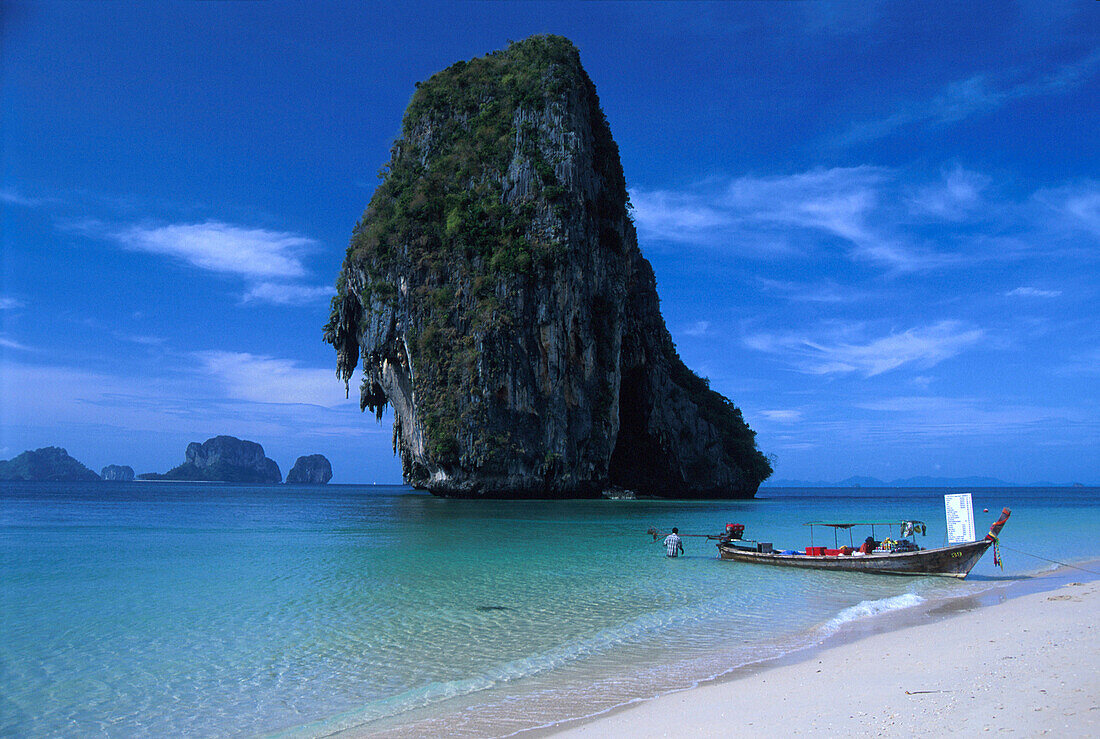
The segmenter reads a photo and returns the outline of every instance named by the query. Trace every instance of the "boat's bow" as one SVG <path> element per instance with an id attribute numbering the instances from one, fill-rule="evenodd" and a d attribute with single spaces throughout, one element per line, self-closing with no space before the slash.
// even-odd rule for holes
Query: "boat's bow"
<path id="1" fill-rule="evenodd" d="M 1011 514 L 1011 510 L 1006 507 L 1002 509 L 1000 517 L 994 522 L 985 538 L 992 541 L 997 541 L 999 535 Z"/>

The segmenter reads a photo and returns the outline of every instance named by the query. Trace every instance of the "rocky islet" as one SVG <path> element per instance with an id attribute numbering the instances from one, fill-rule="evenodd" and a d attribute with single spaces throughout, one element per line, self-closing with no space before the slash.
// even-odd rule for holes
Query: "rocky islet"
<path id="1" fill-rule="evenodd" d="M 64 448 L 48 447 L 26 451 L 10 460 L 0 460 L 0 481 L 88 481 L 129 482 L 135 480 L 158 480 L 219 482 L 276 483 L 283 481 L 277 462 L 266 457 L 261 444 L 221 434 L 202 443 L 192 442 L 185 451 L 185 462 L 166 473 L 145 473 L 136 476 L 130 465 L 107 465 L 97 474 L 69 455 Z M 287 483 L 326 484 L 332 479 L 332 466 L 322 453 L 299 457 L 287 478 Z"/>
<path id="2" fill-rule="evenodd" d="M 64 448 L 51 446 L 23 452 L 10 460 L 0 461 L 0 480 L 13 481 L 44 481 L 59 482 L 92 481 L 99 480 L 100 476 L 69 455 Z"/>
<path id="3" fill-rule="evenodd" d="M 286 474 L 286 484 L 326 484 L 332 479 L 332 469 L 331 464 L 327 458 L 320 454 L 311 454 L 313 455 L 300 456 L 296 461 L 292 469 Z"/>
<path id="4" fill-rule="evenodd" d="M 100 474 L 101 478 L 106 481 L 115 481 L 127 482 L 135 480 L 135 473 L 132 467 L 125 465 L 108 465 L 102 469 Z"/>
<path id="5" fill-rule="evenodd" d="M 346 382 L 362 360 L 361 406 L 381 416 L 387 404 L 394 409 L 393 441 L 408 484 L 445 496 L 561 497 L 596 496 L 611 485 L 658 496 L 707 498 L 751 497 L 772 470 L 738 408 L 682 364 L 660 313 L 653 269 L 639 250 L 617 147 L 575 46 L 560 36 L 536 36 L 484 57 L 457 63 L 417 86 L 381 182 L 352 236 L 324 337 L 336 349 L 338 374 Z"/>
<path id="6" fill-rule="evenodd" d="M 266 456 L 260 444 L 230 436 L 220 435 L 201 443 L 192 441 L 185 450 L 185 462 L 163 474 L 149 473 L 139 475 L 139 479 L 159 480 L 261 483 L 278 483 L 282 481 L 282 474 L 276 462 Z"/>

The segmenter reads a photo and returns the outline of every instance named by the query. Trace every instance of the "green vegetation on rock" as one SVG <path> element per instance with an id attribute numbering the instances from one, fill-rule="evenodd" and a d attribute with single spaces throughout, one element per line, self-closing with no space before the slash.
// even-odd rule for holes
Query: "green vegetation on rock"
<path id="1" fill-rule="evenodd" d="M 454 64 L 417 86 L 375 193 L 352 235 L 324 336 L 337 349 L 337 374 L 347 382 L 361 359 L 364 367 L 361 406 L 380 417 L 388 404 L 395 408 L 394 440 L 408 482 L 444 494 L 590 495 L 606 486 L 617 435 L 657 450 L 661 483 L 704 495 L 751 493 L 770 470 L 739 410 L 680 363 L 658 310 L 652 272 L 637 247 L 619 154 L 595 90 L 572 43 L 560 36 L 536 36 L 480 58 Z M 627 375 L 641 379 L 630 388 L 630 428 L 622 432 L 620 379 Z M 705 468 L 704 456 L 712 449 L 723 457 L 697 479 L 685 480 L 677 470 Z M 697 434 L 683 412 L 706 421 Z M 656 440 L 684 436 L 681 450 Z"/>
<path id="2" fill-rule="evenodd" d="M 199 481 L 243 483 L 280 483 L 283 477 L 276 462 L 265 456 L 263 448 L 260 444 L 221 434 L 202 443 L 191 442 L 185 450 L 185 462 L 165 473 L 144 473 L 137 477 L 143 480 Z"/>
<path id="3" fill-rule="evenodd" d="M 402 275 L 409 279 L 416 305 L 423 305 L 407 329 L 414 342 L 408 349 L 422 360 L 415 380 L 429 452 L 442 463 L 458 463 L 456 439 L 461 423 L 457 399 L 474 384 L 478 350 L 467 334 L 470 327 L 480 332 L 506 331 L 516 317 L 497 299 L 497 288 L 503 281 L 513 290 L 545 280 L 564 255 L 560 204 L 568 194 L 556 177 L 551 159 L 539 145 L 539 120 L 549 108 L 563 109 L 562 96 L 574 95 L 592 113 L 597 174 L 605 184 L 597 201 L 585 205 L 607 218 L 622 210 L 628 199 L 617 150 L 592 83 L 582 69 L 576 47 L 560 36 L 537 36 L 484 57 L 455 64 L 419 84 L 403 119 L 402 138 L 394 144 L 390 162 L 379 175 L 383 179 L 352 236 L 345 263 L 361 267 L 364 283 L 357 297 L 362 305 L 374 311 L 395 304 Z M 530 189 L 511 200 L 504 194 L 505 174 L 514 160 L 528 163 L 534 171 Z M 331 341 L 348 286 L 342 273 L 325 338 Z M 364 406 L 380 414 L 384 405 L 368 389 Z M 352 371 L 344 364 L 339 371 L 346 380 Z"/>
<path id="4" fill-rule="evenodd" d="M 65 449 L 57 447 L 47 447 L 34 450 L 28 450 L 7 461 L 0 461 L 0 480 L 47 481 L 87 481 L 100 480 L 100 476 L 69 455 Z"/>

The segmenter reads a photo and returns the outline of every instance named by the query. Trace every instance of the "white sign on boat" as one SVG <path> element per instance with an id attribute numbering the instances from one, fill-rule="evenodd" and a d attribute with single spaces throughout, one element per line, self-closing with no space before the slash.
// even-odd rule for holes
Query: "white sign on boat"
<path id="1" fill-rule="evenodd" d="M 976 540 L 972 500 L 971 493 L 945 494 L 946 521 L 949 543 L 968 543 Z"/>

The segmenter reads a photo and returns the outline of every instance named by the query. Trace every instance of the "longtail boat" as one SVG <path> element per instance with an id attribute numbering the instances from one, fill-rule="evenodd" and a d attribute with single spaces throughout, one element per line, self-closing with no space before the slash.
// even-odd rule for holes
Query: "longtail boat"
<path id="1" fill-rule="evenodd" d="M 742 562 L 792 567 L 902 575 L 934 575 L 965 578 L 987 550 L 997 543 L 999 535 L 1011 513 L 1006 507 L 982 540 L 928 549 L 919 548 L 915 541 L 916 533 L 925 534 L 926 528 L 921 521 L 884 522 L 812 522 L 809 526 L 831 527 L 834 532 L 860 526 L 899 526 L 898 539 L 885 539 L 872 550 L 860 552 L 851 547 L 830 548 L 810 546 L 803 552 L 773 550 L 771 543 L 742 539 L 744 526 L 729 524 L 725 535 L 717 536 L 720 558 Z"/>

